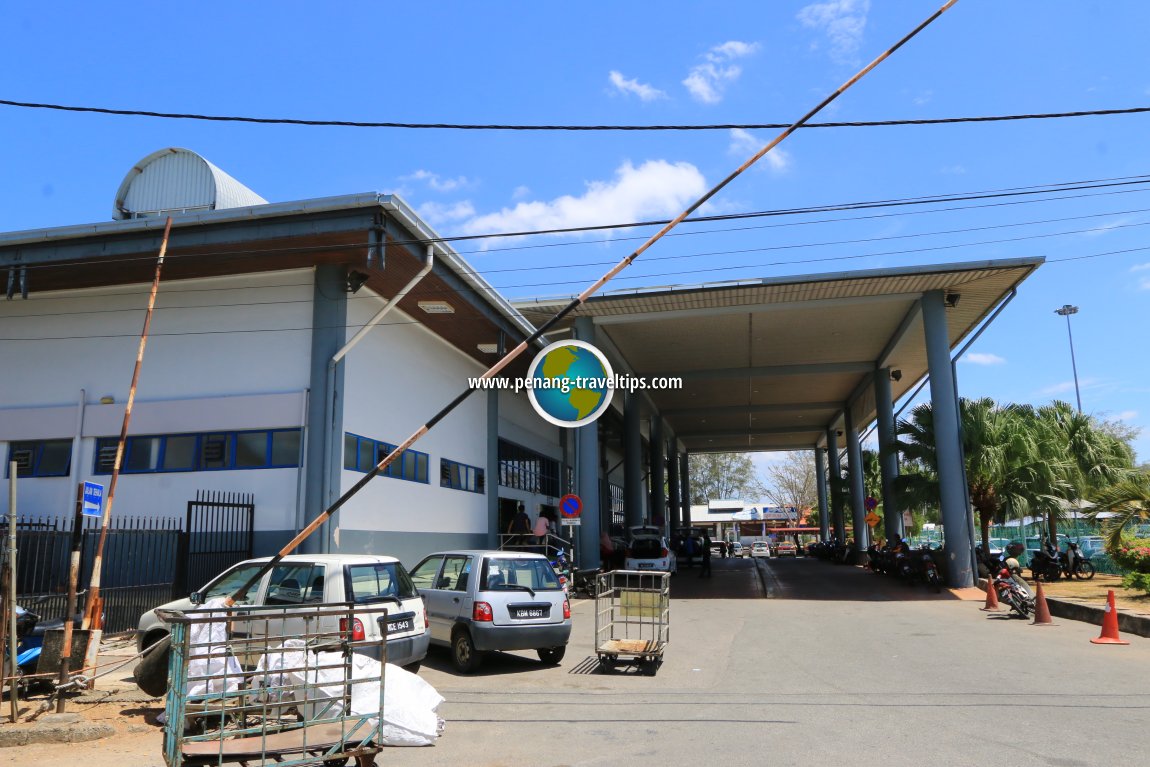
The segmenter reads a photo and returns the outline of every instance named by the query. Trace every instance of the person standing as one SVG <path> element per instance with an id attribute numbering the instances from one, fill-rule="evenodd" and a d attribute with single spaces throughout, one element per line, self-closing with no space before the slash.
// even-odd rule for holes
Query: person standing
<path id="1" fill-rule="evenodd" d="M 708 533 L 704 532 L 703 542 L 701 555 L 702 559 L 702 563 L 699 577 L 711 577 L 711 547 L 712 541 Z"/>
<path id="2" fill-rule="evenodd" d="M 515 516 L 509 526 L 507 532 L 509 536 L 507 540 L 507 547 L 514 549 L 521 549 L 527 542 L 526 538 L 532 534 L 532 529 L 531 522 L 522 502 L 520 502 Z"/>
<path id="3" fill-rule="evenodd" d="M 551 531 L 550 518 L 549 510 L 544 509 L 540 511 L 533 530 L 538 553 L 549 556 L 548 547 L 548 538 Z"/>

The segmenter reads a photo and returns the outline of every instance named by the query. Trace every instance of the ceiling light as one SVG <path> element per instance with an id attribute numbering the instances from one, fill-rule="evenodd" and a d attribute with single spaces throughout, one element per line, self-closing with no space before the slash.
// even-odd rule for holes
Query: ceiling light
<path id="1" fill-rule="evenodd" d="M 480 343 L 476 345 L 480 352 L 487 354 L 493 354 L 498 353 L 498 344 L 494 343 Z"/>
<path id="2" fill-rule="evenodd" d="M 435 301 L 419 301 L 417 305 L 424 312 L 430 314 L 451 314 L 455 312 L 454 307 L 446 301 L 437 300 Z"/>

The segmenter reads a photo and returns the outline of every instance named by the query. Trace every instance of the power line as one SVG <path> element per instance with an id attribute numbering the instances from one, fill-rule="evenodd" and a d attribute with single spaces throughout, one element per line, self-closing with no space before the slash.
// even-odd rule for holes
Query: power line
<path id="1" fill-rule="evenodd" d="M 688 125 L 601 125 L 413 123 L 291 118 L 268 118 L 245 116 L 166 112 L 0 100 L 0 105 L 21 108 L 110 115 L 219 122 L 230 122 L 293 126 L 488 131 L 704 131 L 742 129 L 780 129 L 790 127 L 790 123 L 744 123 Z M 976 123 L 1138 114 L 1150 112 L 1150 106 L 1115 109 L 920 119 L 894 119 L 871 121 L 850 121 L 807 123 L 800 128 L 845 128 Z"/>

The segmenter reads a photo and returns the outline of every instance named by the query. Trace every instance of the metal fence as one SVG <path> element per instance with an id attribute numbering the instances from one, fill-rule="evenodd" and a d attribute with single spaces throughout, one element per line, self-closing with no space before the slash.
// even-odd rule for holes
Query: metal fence
<path id="1" fill-rule="evenodd" d="M 252 556 L 252 526 L 255 508 L 250 495 L 199 493 L 195 502 L 190 502 L 188 518 L 134 516 L 112 517 L 106 536 L 101 577 L 101 594 L 104 604 L 104 632 L 117 633 L 135 629 L 141 613 L 187 593 L 227 567 Z M 16 574 L 17 602 L 49 620 L 65 616 L 74 519 L 68 517 L 19 517 L 16 522 L 17 555 Z M 82 613 L 100 534 L 101 518 L 84 517 L 81 544 L 81 561 L 77 609 Z M 0 541 L 8 535 L 7 519 L 0 521 Z M 205 566 L 201 559 L 211 571 L 200 575 Z"/>

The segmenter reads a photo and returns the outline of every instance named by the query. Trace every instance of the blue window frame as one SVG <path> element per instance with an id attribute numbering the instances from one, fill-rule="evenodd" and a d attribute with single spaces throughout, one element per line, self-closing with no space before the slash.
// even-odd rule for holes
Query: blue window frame
<path id="1" fill-rule="evenodd" d="M 72 439 L 11 442 L 9 446 L 9 463 L 14 460 L 17 465 L 17 477 L 55 477 L 68 476 L 70 472 L 70 463 L 72 448 Z"/>
<path id="2" fill-rule="evenodd" d="M 272 430 L 134 436 L 127 439 L 121 465 L 121 473 L 164 473 L 198 471 L 238 470 L 299 467 L 301 429 Z M 97 440 L 94 474 L 110 474 L 114 466 L 118 438 L 106 437 Z"/>
<path id="3" fill-rule="evenodd" d="M 485 493 L 485 474 L 484 469 L 457 462 L 442 457 L 440 469 L 440 486 L 481 494 Z"/>
<path id="4" fill-rule="evenodd" d="M 396 448 L 396 445 L 345 432 L 343 465 L 345 469 L 368 473 L 385 457 Z M 381 474 L 388 477 L 429 484 L 429 454 L 409 449 L 400 454 Z"/>

